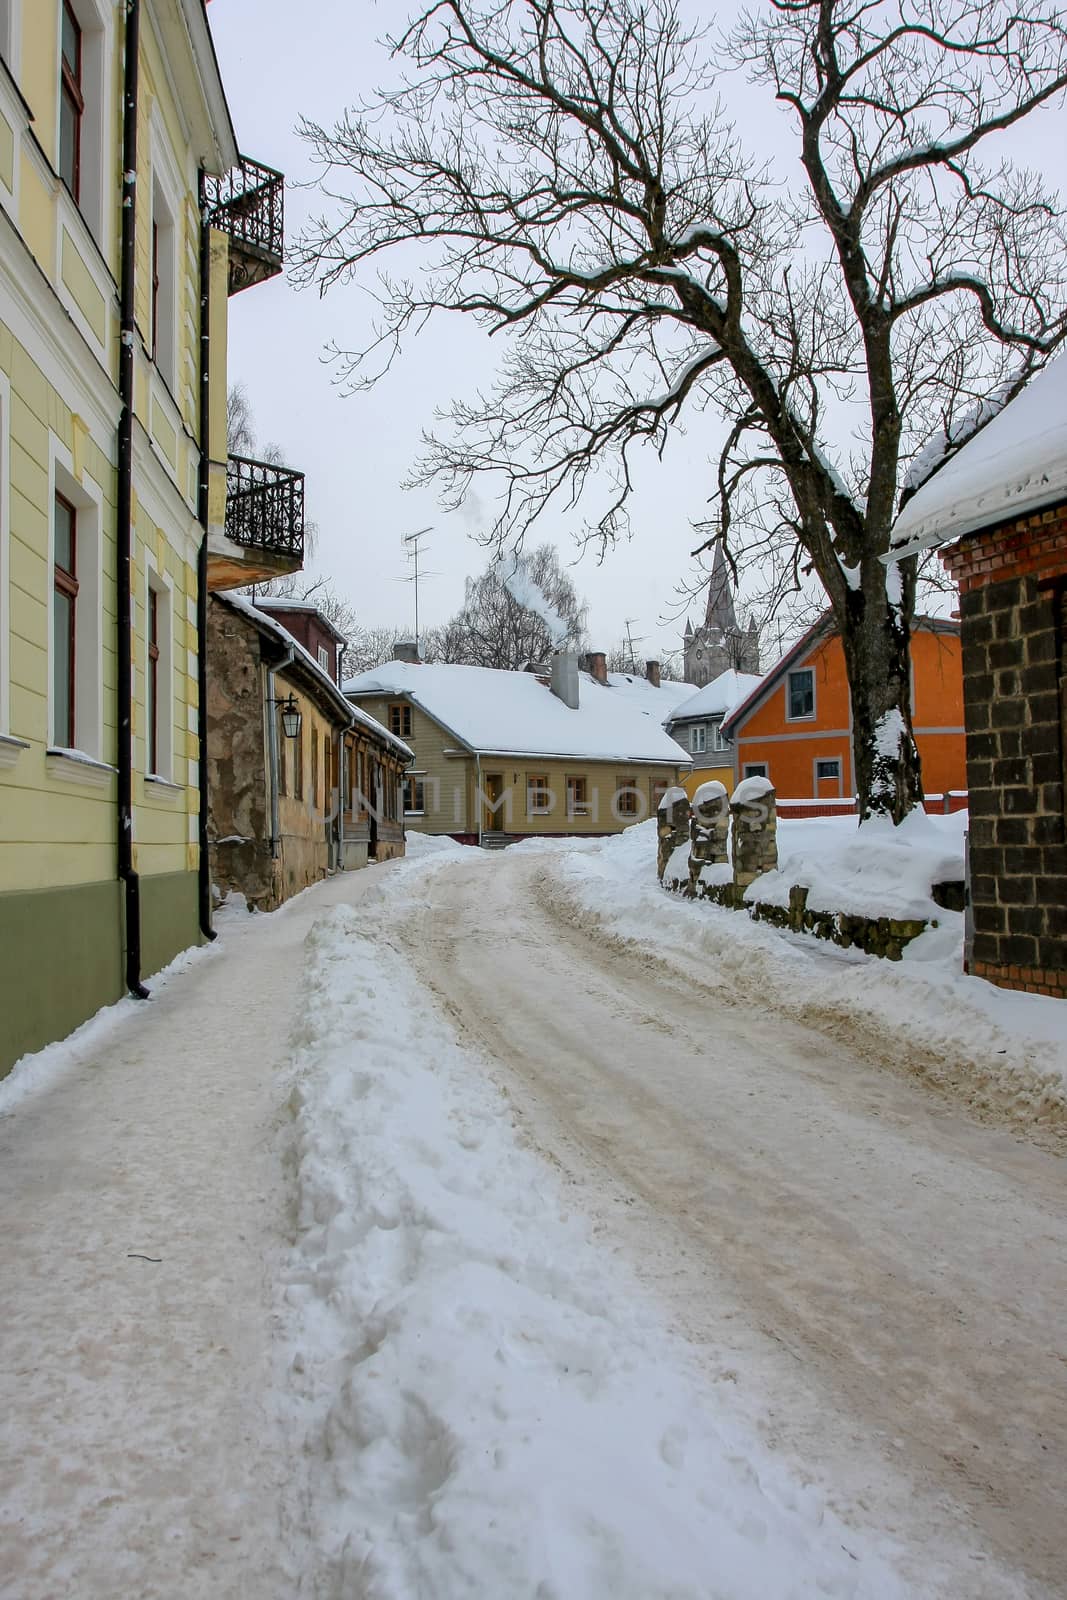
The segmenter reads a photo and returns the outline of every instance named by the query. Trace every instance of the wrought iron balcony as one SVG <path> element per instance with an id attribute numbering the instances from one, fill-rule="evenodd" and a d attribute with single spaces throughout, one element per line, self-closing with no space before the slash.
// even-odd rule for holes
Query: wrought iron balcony
<path id="1" fill-rule="evenodd" d="M 298 570 L 304 559 L 304 474 L 281 466 L 232 455 L 227 460 L 226 537 L 235 544 L 279 558 L 286 563 L 286 570 Z"/>
<path id="2" fill-rule="evenodd" d="M 230 241 L 228 291 L 230 295 L 276 275 L 282 270 L 284 255 L 284 176 L 275 170 L 241 156 L 237 165 L 221 178 L 204 175 L 202 202 L 211 225 L 228 234 Z"/>

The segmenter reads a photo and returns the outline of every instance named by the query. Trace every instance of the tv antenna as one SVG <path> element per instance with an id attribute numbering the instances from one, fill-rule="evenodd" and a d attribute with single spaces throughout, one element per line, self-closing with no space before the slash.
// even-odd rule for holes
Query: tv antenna
<path id="1" fill-rule="evenodd" d="M 626 638 L 631 665 L 631 670 L 635 675 L 638 669 L 636 663 L 635 644 L 643 642 L 643 636 L 639 636 L 635 639 L 632 635 L 632 627 L 639 619 L 625 619 Z"/>
<path id="2" fill-rule="evenodd" d="M 414 583 L 415 638 L 416 651 L 419 638 L 419 605 L 420 557 L 423 547 L 422 542 L 426 535 L 434 531 L 432 525 L 403 536 L 403 542 L 407 549 L 408 556 L 413 564 L 413 575 L 404 581 Z M 421 576 L 428 576 L 424 572 Z"/>

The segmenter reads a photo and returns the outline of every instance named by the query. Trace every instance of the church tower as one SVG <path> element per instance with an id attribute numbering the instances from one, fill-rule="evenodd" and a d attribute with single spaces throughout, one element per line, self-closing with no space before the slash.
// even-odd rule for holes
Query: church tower
<path id="1" fill-rule="evenodd" d="M 707 606 L 703 625 L 694 631 L 687 618 L 683 641 L 685 679 L 700 688 L 730 668 L 753 674 L 759 674 L 759 634 L 753 619 L 745 630 L 739 626 L 736 616 L 726 559 L 721 545 L 716 547 L 708 588 Z"/>

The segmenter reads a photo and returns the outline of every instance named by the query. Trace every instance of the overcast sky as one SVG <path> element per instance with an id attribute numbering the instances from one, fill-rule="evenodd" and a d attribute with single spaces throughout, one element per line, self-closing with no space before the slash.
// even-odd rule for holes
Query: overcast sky
<path id="1" fill-rule="evenodd" d="M 295 290 L 284 276 L 235 297 L 230 303 L 229 373 L 247 388 L 259 441 L 278 443 L 285 462 L 306 472 L 308 513 L 320 530 L 314 570 L 330 575 L 366 624 L 412 625 L 413 601 L 402 535 L 432 523 L 426 563 L 433 574 L 420 590 L 423 626 L 445 620 L 462 600 L 464 576 L 484 567 L 488 554 L 471 538 L 492 520 L 471 507 L 461 514 L 444 515 L 430 490 L 403 491 L 400 485 L 418 452 L 420 431 L 432 425 L 435 410 L 492 373 L 492 346 L 466 319 L 443 320 L 412 342 L 405 356 L 373 392 L 345 398 L 335 385 L 324 351 L 331 341 L 355 347 L 369 324 L 369 308 L 357 287 L 340 285 L 321 300 L 315 290 Z M 290 0 L 213 0 L 208 11 L 241 151 L 287 174 L 287 233 L 294 237 L 316 196 L 294 185 L 313 176 L 308 151 L 294 130 L 301 114 L 326 126 L 391 70 L 375 39 L 407 12 L 406 0 L 319 0 L 295 10 Z M 611 649 L 632 617 L 641 656 L 678 648 L 682 623 L 661 622 L 672 610 L 675 584 L 693 575 L 691 518 L 702 516 L 714 477 L 709 461 L 722 435 L 711 418 L 696 416 L 687 435 L 674 437 L 662 464 L 650 456 L 631 514 L 635 537 L 603 558 L 587 550 L 571 573 L 590 606 L 590 642 Z M 774 103 L 733 106 L 748 141 L 772 152 L 785 129 Z M 1023 154 L 1050 171 L 1065 140 L 1061 116 L 1022 138 Z M 569 562 L 579 558 L 580 515 L 544 521 L 543 530 Z"/>

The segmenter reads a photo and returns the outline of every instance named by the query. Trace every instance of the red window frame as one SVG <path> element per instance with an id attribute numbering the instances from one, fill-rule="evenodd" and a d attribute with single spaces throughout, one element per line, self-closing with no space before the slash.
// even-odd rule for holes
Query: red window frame
<path id="1" fill-rule="evenodd" d="M 53 564 L 54 589 L 69 599 L 68 624 L 68 707 L 67 726 L 62 732 L 62 741 L 67 748 L 75 748 L 75 726 L 76 644 L 77 640 L 76 615 L 79 586 L 77 575 L 77 510 L 58 490 L 55 494 L 56 507 L 62 507 L 69 517 L 70 531 L 70 568 L 62 567 L 57 558 Z M 53 735 L 59 740 L 60 730 L 57 725 Z"/>
<path id="2" fill-rule="evenodd" d="M 69 117 L 71 121 L 72 163 L 70 173 L 60 171 L 76 203 L 80 201 L 81 155 L 82 120 L 85 108 L 82 86 L 82 65 L 83 47 L 82 28 L 69 0 L 63 0 L 63 22 L 68 22 L 73 32 L 75 44 L 75 59 L 71 61 L 65 51 L 63 41 L 64 28 L 61 24 L 60 44 L 61 70 L 60 76 L 61 124 L 59 159 L 62 168 L 63 137 L 62 133 L 64 118 Z"/>

